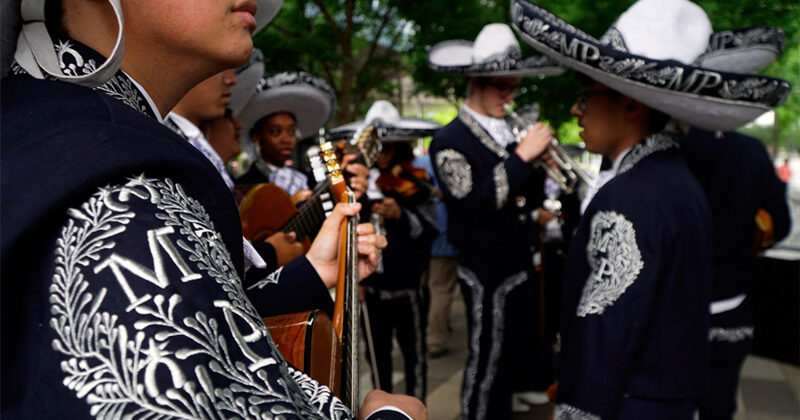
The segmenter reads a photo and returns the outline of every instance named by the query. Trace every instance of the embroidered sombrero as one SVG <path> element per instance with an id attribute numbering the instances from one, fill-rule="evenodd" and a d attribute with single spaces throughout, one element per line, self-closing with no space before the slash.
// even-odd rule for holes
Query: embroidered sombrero
<path id="1" fill-rule="evenodd" d="M 412 140 L 433 135 L 442 126 L 435 122 L 424 119 L 401 117 L 395 106 L 386 100 L 378 100 L 371 105 L 364 119 L 335 128 L 326 133 L 326 139 L 331 140 L 350 139 L 356 131 L 368 124 L 374 125 L 377 130 L 379 139 L 383 142 L 406 141 Z"/>
<path id="2" fill-rule="evenodd" d="M 508 25 L 499 23 L 485 25 L 474 42 L 466 40 L 449 40 L 438 43 L 431 48 L 427 57 L 429 66 L 436 71 L 475 76 L 514 76 L 518 77 L 537 76 L 552 76 L 562 74 L 565 70 L 559 66 L 551 59 L 545 56 L 522 57 L 519 43 Z"/>
<path id="3" fill-rule="evenodd" d="M 237 83 L 231 87 L 231 101 L 229 107 L 231 109 L 232 115 L 238 119 L 238 116 L 255 93 L 258 85 L 264 75 L 265 67 L 263 54 L 259 49 L 254 48 L 250 61 L 243 66 L 235 70 L 237 78 Z"/>
<path id="4" fill-rule="evenodd" d="M 331 118 L 335 107 L 335 94 L 332 88 L 323 80 L 305 72 L 285 72 L 263 77 L 258 84 L 254 93 L 238 117 L 242 125 L 242 144 L 249 144 L 250 132 L 256 122 L 262 118 L 275 113 L 284 112 L 292 114 L 296 121 L 299 140 L 316 134 Z"/>
<path id="5" fill-rule="evenodd" d="M 774 61 L 782 52 L 786 40 L 783 31 L 778 28 L 760 26 L 723 31 L 714 33 L 710 36 L 708 48 L 703 54 L 694 61 L 695 66 L 724 71 L 742 73 L 758 73 Z"/>
<path id="6" fill-rule="evenodd" d="M 691 125 L 712 130 L 732 130 L 748 122 L 785 101 L 790 91 L 790 84 L 783 80 L 751 74 L 726 72 L 693 64 L 705 55 L 704 63 L 722 62 L 723 53 L 709 54 L 709 41 L 712 35 L 711 25 L 704 11 L 698 6 L 686 0 L 640 0 L 625 12 L 600 40 L 594 38 L 527 0 L 512 0 L 511 18 L 513 26 L 525 42 L 564 65 L 574 69 L 611 88 Z"/>
<path id="7" fill-rule="evenodd" d="M 45 24 L 45 0 L 17 0 L 19 1 L 3 3 L 3 73 L 10 63 L 5 54 L 6 37 L 15 37 L 9 32 L 19 27 L 14 59 L 31 76 L 41 79 L 46 75 L 57 79 L 91 87 L 98 86 L 113 77 L 119 69 L 124 51 L 124 19 L 120 0 L 107 0 L 111 5 L 116 17 L 118 32 L 114 47 L 107 60 L 93 71 L 83 75 L 66 75 L 60 67 L 58 58 Z M 277 14 L 284 0 L 258 0 L 258 9 L 255 17 L 257 22 L 257 33 Z M 5 4 L 11 3 L 14 10 L 9 11 Z"/>

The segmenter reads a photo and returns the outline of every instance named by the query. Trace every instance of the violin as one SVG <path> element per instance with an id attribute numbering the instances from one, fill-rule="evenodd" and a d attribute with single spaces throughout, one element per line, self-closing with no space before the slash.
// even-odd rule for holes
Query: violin
<path id="1" fill-rule="evenodd" d="M 430 181 L 430 179 L 425 169 L 415 167 L 409 162 L 403 162 L 395 165 L 388 170 L 382 171 L 376 182 L 377 186 L 385 193 L 391 193 L 400 198 L 412 198 L 427 199 L 431 194 L 440 196 L 440 192 Z"/>

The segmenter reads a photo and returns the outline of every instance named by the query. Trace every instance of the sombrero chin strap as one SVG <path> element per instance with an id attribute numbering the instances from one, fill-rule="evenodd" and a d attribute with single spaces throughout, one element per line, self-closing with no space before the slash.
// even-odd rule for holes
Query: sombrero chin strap
<path id="1" fill-rule="evenodd" d="M 21 14 L 23 25 L 18 39 L 15 57 L 18 64 L 33 77 L 40 79 L 45 78 L 45 73 L 57 79 L 91 87 L 99 85 L 107 81 L 118 71 L 124 52 L 123 18 L 120 0 L 108 0 L 114 10 L 119 30 L 114 48 L 110 56 L 102 65 L 93 72 L 85 75 L 77 76 L 65 75 L 62 70 L 51 39 L 45 25 L 45 0 L 21 0 Z"/>

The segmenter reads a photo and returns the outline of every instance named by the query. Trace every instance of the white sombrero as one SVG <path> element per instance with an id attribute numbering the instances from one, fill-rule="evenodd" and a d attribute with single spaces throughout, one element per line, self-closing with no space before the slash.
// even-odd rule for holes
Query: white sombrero
<path id="1" fill-rule="evenodd" d="M 707 49 L 702 55 L 695 60 L 694 65 L 701 67 L 729 72 L 744 73 L 758 73 L 774 61 L 782 52 L 786 40 L 783 31 L 778 28 L 758 26 L 717 32 L 711 35 Z"/>
<path id="2" fill-rule="evenodd" d="M 496 23 L 484 26 L 474 42 L 466 40 L 451 40 L 438 43 L 431 48 L 428 54 L 428 63 L 431 68 L 436 71 L 460 74 L 471 76 L 514 76 L 518 77 L 537 76 L 552 76 L 562 74 L 564 70 L 546 56 L 522 57 L 519 44 L 510 27 L 506 24 Z"/>
<path id="3" fill-rule="evenodd" d="M 513 27 L 525 41 L 541 52 L 607 86 L 684 122 L 709 130 L 732 130 L 748 122 L 785 101 L 790 91 L 788 81 L 751 74 L 724 72 L 711 67 L 701 67 L 696 62 L 699 58 L 704 66 L 711 66 L 727 61 L 724 56 L 731 57 L 729 47 L 715 53 L 709 44 L 712 34 L 711 25 L 704 11 L 698 6 L 686 0 L 640 0 L 625 12 L 599 41 L 543 9 L 524 0 L 512 0 L 511 15 Z M 751 46 L 742 51 L 752 51 L 751 57 L 755 57 L 757 49 Z"/>
<path id="4" fill-rule="evenodd" d="M 253 34 L 254 36 L 266 27 L 278 13 L 283 3 L 283 0 L 257 0 L 258 8 L 255 16 L 256 24 L 256 28 Z"/>
<path id="5" fill-rule="evenodd" d="M 304 72 L 285 72 L 263 77 L 244 109 L 239 113 L 238 118 L 242 125 L 242 144 L 249 143 L 251 128 L 261 119 L 272 114 L 284 112 L 292 114 L 296 121 L 299 140 L 316 134 L 331 118 L 335 107 L 335 94 L 332 88 L 323 80 Z"/>
<path id="6" fill-rule="evenodd" d="M 382 142 L 407 141 L 434 135 L 442 126 L 435 122 L 424 119 L 401 117 L 395 106 L 386 100 L 378 100 L 371 105 L 364 119 L 335 128 L 326 133 L 326 139 L 331 140 L 350 139 L 356 131 L 369 124 L 373 125 L 377 129 L 378 137 Z"/>
<path id="7" fill-rule="evenodd" d="M 237 78 L 237 83 L 231 87 L 231 98 L 229 107 L 233 116 L 237 118 L 255 93 L 260 81 L 264 75 L 265 67 L 263 54 L 259 49 L 254 48 L 250 61 L 243 66 L 235 70 Z"/>
<path id="8" fill-rule="evenodd" d="M 6 38 L 14 38 L 18 35 L 14 59 L 31 76 L 40 79 L 49 77 L 90 87 L 97 86 L 106 82 L 118 72 L 124 51 L 124 21 L 120 0 L 106 0 L 111 4 L 117 20 L 118 32 L 114 48 L 106 61 L 96 69 L 86 74 L 76 76 L 64 74 L 60 66 L 56 52 L 45 24 L 45 0 L 19 0 L 15 2 L 5 2 L 3 6 L 3 39 L 2 72 L 7 71 L 10 61 L 6 54 Z M 258 0 L 258 10 L 255 17 L 257 22 L 256 32 L 261 30 L 277 13 L 284 0 Z M 21 30 L 18 29 L 21 22 Z"/>

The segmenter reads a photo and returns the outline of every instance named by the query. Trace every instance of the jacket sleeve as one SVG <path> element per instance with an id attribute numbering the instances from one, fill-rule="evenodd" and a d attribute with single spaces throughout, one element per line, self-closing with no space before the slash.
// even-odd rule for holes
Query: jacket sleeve
<path id="1" fill-rule="evenodd" d="M 254 277 L 260 279 L 256 281 L 250 280 L 251 284 L 246 288 L 247 295 L 262 317 L 266 317 L 312 310 L 321 309 L 331 316 L 333 311 L 333 302 L 322 280 L 306 258 L 302 256 L 291 261 L 287 264 L 270 273 L 266 270 L 251 268 L 247 273 L 248 278 Z"/>
<path id="2" fill-rule="evenodd" d="M 771 160 L 763 147 L 761 147 L 759 159 L 762 163 L 762 185 L 763 201 L 760 205 L 772 216 L 774 242 L 779 242 L 789 234 L 791 226 L 791 218 L 786 196 L 787 192 L 787 185 L 778 178 Z"/>

